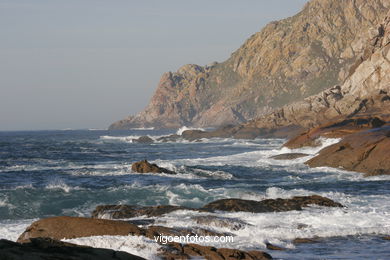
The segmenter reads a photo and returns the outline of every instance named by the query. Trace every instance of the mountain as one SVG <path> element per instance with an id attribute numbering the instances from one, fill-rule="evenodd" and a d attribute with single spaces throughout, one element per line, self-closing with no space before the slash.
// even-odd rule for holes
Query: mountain
<path id="1" fill-rule="evenodd" d="M 163 75 L 149 104 L 141 113 L 113 123 L 109 129 L 125 129 L 138 127 L 177 128 L 184 125 L 206 127 L 242 123 L 269 113 L 275 109 L 303 99 L 342 82 L 354 71 L 349 69 L 358 57 L 363 54 L 365 47 L 365 39 L 372 33 L 369 29 L 382 21 L 390 7 L 390 0 L 312 0 L 306 4 L 301 12 L 294 16 L 280 21 L 270 23 L 259 32 L 253 35 L 227 60 L 221 63 L 215 62 L 207 66 L 200 66 L 191 64 L 183 66 L 176 72 L 168 72 Z"/>
<path id="2" fill-rule="evenodd" d="M 364 50 L 351 67 L 348 76 L 342 85 L 337 85 L 305 99 L 282 107 L 268 114 L 251 121 L 245 124 L 246 128 L 275 129 L 288 126 L 300 126 L 304 128 L 316 127 L 332 120 L 338 119 L 355 118 L 361 116 L 379 116 L 385 121 L 390 121 L 390 11 L 383 21 L 383 22 L 369 30 Z"/>

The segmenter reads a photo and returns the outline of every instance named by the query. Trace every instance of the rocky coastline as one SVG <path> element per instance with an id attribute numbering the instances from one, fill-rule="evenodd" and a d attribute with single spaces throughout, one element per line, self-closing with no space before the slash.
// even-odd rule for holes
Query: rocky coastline
<path id="1" fill-rule="evenodd" d="M 288 199 L 272 199 L 257 201 L 238 199 L 222 199 L 207 204 L 200 208 L 190 208 L 166 205 L 143 207 L 128 205 L 100 205 L 92 213 L 90 218 L 62 216 L 45 218 L 34 222 L 21 234 L 16 242 L 0 240 L 0 258 L 5 259 L 24 259 L 27 255 L 33 259 L 48 259 L 49 256 L 58 259 L 67 259 L 71 255 L 75 259 L 132 259 L 136 260 L 144 258 L 124 252 L 78 245 L 61 240 L 95 236 L 140 236 L 154 241 L 160 245 L 157 256 L 163 259 L 190 259 L 197 257 L 213 260 L 232 259 L 244 259 L 259 260 L 272 259 L 271 255 L 267 252 L 255 250 L 244 251 L 235 249 L 213 247 L 190 243 L 186 244 L 176 242 L 162 243 L 154 238 L 158 236 L 185 236 L 189 235 L 214 236 L 233 235 L 229 233 L 217 233 L 211 229 L 197 228 L 183 228 L 167 227 L 153 224 L 154 219 L 178 210 L 187 211 L 195 211 L 207 213 L 228 212 L 250 212 L 257 213 L 301 210 L 314 205 L 324 207 L 344 207 L 341 204 L 324 197 L 314 195 L 310 196 L 293 197 Z M 213 215 L 193 216 L 197 223 L 221 226 L 231 230 L 244 229 L 249 223 L 212 214 Z M 282 250 L 277 246 L 265 242 L 267 250 Z M 298 239 L 296 243 L 310 242 L 310 239 Z M 141 221 L 125 220 L 130 218 L 140 218 Z M 148 223 L 143 217 L 152 218 Z"/>

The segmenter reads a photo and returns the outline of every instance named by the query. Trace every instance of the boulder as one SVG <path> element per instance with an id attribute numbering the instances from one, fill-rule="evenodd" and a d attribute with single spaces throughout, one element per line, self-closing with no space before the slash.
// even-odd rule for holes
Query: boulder
<path id="1" fill-rule="evenodd" d="M 132 139 L 132 142 L 135 143 L 145 143 L 143 144 L 153 143 L 154 141 L 153 139 L 148 136 L 142 136 L 137 139 Z"/>
<path id="2" fill-rule="evenodd" d="M 278 212 L 294 210 L 303 210 L 304 207 L 311 205 L 315 205 L 331 207 L 344 207 L 339 203 L 335 202 L 330 199 L 316 195 L 310 196 L 297 196 L 290 199 L 270 199 L 259 201 L 236 199 L 223 199 L 212 202 L 204 206 L 204 209 L 207 209 L 215 211 L 221 211 L 238 212 L 240 211 L 257 213 L 272 212 Z"/>
<path id="3" fill-rule="evenodd" d="M 95 219 L 76 217 L 61 216 L 57 217 L 54 217 L 42 219 L 34 222 L 21 234 L 17 241 L 22 243 L 29 242 L 31 238 L 44 237 L 48 237 L 56 240 L 77 238 L 80 237 L 110 235 L 118 235 L 125 236 L 131 234 L 143 234 L 144 232 L 142 229 L 135 225 L 127 223 L 123 221 L 118 221 L 99 219 Z"/>
<path id="4" fill-rule="evenodd" d="M 291 160 L 307 156 L 310 154 L 300 153 L 284 153 L 286 154 L 281 154 L 269 157 L 269 158 L 277 160 Z"/>
<path id="5" fill-rule="evenodd" d="M 350 118 L 337 118 L 332 121 L 310 129 L 305 131 L 291 139 L 283 145 L 291 149 L 300 148 L 306 146 L 319 146 L 320 142 L 317 140 L 321 137 L 328 138 L 341 138 L 350 134 L 356 133 L 365 130 L 381 127 L 387 123 L 380 118 L 375 116 L 364 116 L 359 116 L 354 117 Z"/>
<path id="6" fill-rule="evenodd" d="M 390 162 L 389 158 L 390 150 L 390 126 L 385 126 L 378 129 L 368 131 L 364 131 L 349 135 L 339 142 L 321 150 L 317 156 L 316 156 L 305 163 L 311 167 L 317 167 L 326 166 L 365 173 L 365 176 L 369 176 L 390 174 Z"/>
<path id="7" fill-rule="evenodd" d="M 142 173 L 160 173 L 173 174 L 177 174 L 173 171 L 169 170 L 165 168 L 159 167 L 158 165 L 149 163 L 147 160 L 143 160 L 138 162 L 133 163 L 131 169 L 133 172 Z"/>
<path id="8" fill-rule="evenodd" d="M 117 221 L 111 220 L 76 217 L 61 216 L 42 219 L 34 222 L 21 234 L 17 241 L 18 242 L 23 243 L 30 242 L 32 238 L 46 237 L 51 238 L 56 240 L 77 238 L 81 237 L 98 236 L 108 235 L 117 236 L 125 236 L 129 235 L 140 236 L 144 236 L 154 240 L 154 236 L 164 235 L 169 236 L 192 235 L 215 236 L 228 235 L 200 228 L 193 229 L 179 228 L 172 228 L 161 226 L 150 226 L 143 228 L 125 221 Z"/>
<path id="9" fill-rule="evenodd" d="M 9 260 L 47 260 L 51 259 L 60 260 L 83 260 L 87 259 L 102 260 L 145 260 L 143 258 L 124 252 L 107 249 L 95 248 L 76 245 L 47 238 L 34 238 L 28 243 L 22 244 L 2 239 L 0 242 L 0 259 Z"/>
<path id="10" fill-rule="evenodd" d="M 268 242 L 266 244 L 266 248 L 270 250 L 274 250 L 281 251 L 286 250 L 286 249 L 272 244 Z"/>
<path id="11" fill-rule="evenodd" d="M 172 228 L 160 226 L 150 226 L 146 228 L 141 228 L 132 224 L 121 221 L 117 221 L 74 217 L 53 217 L 39 220 L 33 223 L 19 238 L 17 243 L 0 241 L 0 259 L 52 259 L 47 256 L 54 252 L 59 252 L 59 257 L 54 259 L 74 259 L 69 257 L 73 251 L 76 257 L 78 253 L 86 258 L 73 258 L 76 259 L 95 259 L 94 257 L 87 258 L 88 254 L 92 256 L 96 255 L 96 259 L 111 259 L 111 258 L 97 258 L 106 256 L 106 252 L 110 254 L 113 259 L 142 259 L 125 253 L 108 250 L 106 251 L 87 247 L 79 246 L 69 249 L 66 247 L 73 247 L 72 244 L 54 241 L 55 240 L 67 239 L 91 236 L 114 235 L 131 235 L 144 236 L 154 240 L 158 236 L 197 236 L 226 236 L 231 234 L 219 233 L 200 228 L 191 229 L 181 228 Z M 247 252 L 233 249 L 221 249 L 193 244 L 186 244 L 170 243 L 166 245 L 162 241 L 156 240 L 163 246 L 160 253 L 161 259 L 191 259 L 194 257 L 202 257 L 208 259 L 272 259 L 269 255 L 261 251 L 251 251 Z M 24 254 L 23 248 L 30 248 L 30 244 L 37 248 L 36 241 L 45 241 L 38 244 L 38 256 L 44 249 L 47 254 L 40 258 L 33 258 L 31 257 L 23 258 Z M 34 248 L 26 250 L 30 253 L 35 254 L 36 250 Z M 68 258 L 61 258 L 64 253 L 68 253 Z M 10 258 L 14 254 L 16 254 L 16 258 Z M 1 258 L 2 254 L 8 257 Z M 82 252 L 78 252 L 80 247 Z"/>

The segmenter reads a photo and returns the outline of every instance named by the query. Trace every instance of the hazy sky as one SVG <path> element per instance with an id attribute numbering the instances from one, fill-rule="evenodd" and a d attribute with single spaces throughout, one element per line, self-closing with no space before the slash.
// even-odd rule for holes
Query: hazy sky
<path id="1" fill-rule="evenodd" d="M 223 61 L 251 35 L 259 30 L 268 22 L 293 15 L 301 10 L 306 0 L 126 0 L 0 0 L 0 130 L 18 130 L 80 128 L 106 128 L 112 122 L 140 111 L 147 105 L 158 83 L 161 74 L 167 71 L 175 71 L 184 64 L 193 63 L 203 65 L 216 61 Z"/>

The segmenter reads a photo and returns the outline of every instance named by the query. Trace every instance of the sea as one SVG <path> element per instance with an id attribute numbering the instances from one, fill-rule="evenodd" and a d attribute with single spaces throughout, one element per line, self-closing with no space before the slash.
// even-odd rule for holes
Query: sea
<path id="1" fill-rule="evenodd" d="M 224 198 L 235 198 L 258 200 L 318 194 L 343 204 L 345 208 L 331 208 L 312 206 L 300 211 L 292 211 L 277 213 L 220 212 L 212 214 L 244 225 L 237 229 L 205 223 L 199 224 L 192 218 L 210 213 L 181 210 L 155 218 L 155 224 L 171 227 L 200 227 L 219 232 L 227 232 L 234 235 L 234 242 L 214 246 L 250 250 L 264 250 L 277 259 L 390 259 L 390 242 L 382 237 L 390 235 L 390 176 L 364 177 L 359 173 L 324 167 L 320 168 L 310 168 L 303 163 L 324 147 L 339 141 L 335 139 L 322 139 L 322 146 L 314 148 L 290 149 L 283 147 L 284 139 L 237 140 L 226 138 L 203 139 L 198 141 L 156 142 L 149 144 L 134 143 L 133 139 L 147 135 L 154 139 L 187 129 L 167 131 L 148 129 L 137 129 L 126 131 L 86 130 L 29 131 L 0 132 L 0 238 L 16 241 L 18 237 L 32 222 L 42 218 L 61 215 L 89 217 L 96 206 L 105 204 L 154 205 L 178 205 L 190 207 L 201 207 L 207 203 Z M 100 236 L 67 240 L 79 244 L 125 251 L 151 259 L 159 259 L 156 255 L 159 248 L 155 241 L 141 237 L 111 236 Z M 174 171 L 178 175 L 160 174 L 139 174 L 131 171 L 131 164 L 144 159 Z M 291 152 L 308 153 L 306 157 L 290 160 L 273 160 L 270 156 Z M 317 243 L 293 244 L 294 238 L 319 238 Z M 287 249 L 282 251 L 273 251 L 266 249 L 266 242 Z"/>

